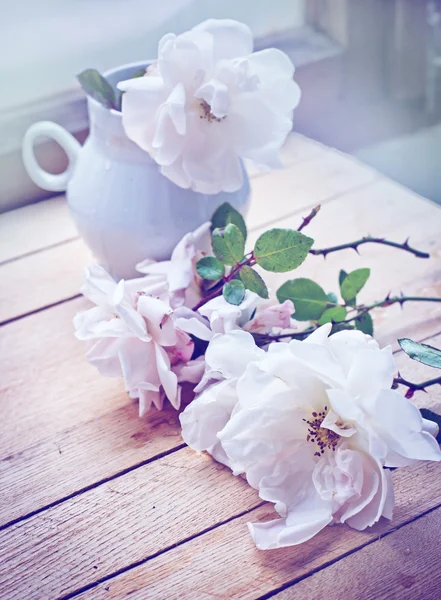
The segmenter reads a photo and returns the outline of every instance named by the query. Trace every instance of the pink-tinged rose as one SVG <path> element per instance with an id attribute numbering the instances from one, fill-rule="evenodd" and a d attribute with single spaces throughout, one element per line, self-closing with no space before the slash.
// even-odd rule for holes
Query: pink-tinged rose
<path id="1" fill-rule="evenodd" d="M 270 333 L 274 328 L 281 329 L 285 329 L 292 328 L 294 324 L 290 316 L 294 313 L 294 305 L 290 300 L 286 300 L 281 304 L 272 302 L 270 303 L 263 303 L 257 308 L 256 313 L 252 320 L 245 324 L 244 329 L 251 332 L 258 333 Z"/>
<path id="2" fill-rule="evenodd" d="M 183 306 L 191 307 L 196 305 L 202 297 L 200 285 L 202 281 L 196 271 L 196 264 L 199 259 L 211 253 L 211 244 L 210 223 L 206 222 L 194 231 L 185 235 L 175 248 L 169 261 L 156 262 L 148 260 L 139 263 L 136 267 L 139 272 L 145 274 L 147 281 L 151 280 L 151 291 L 153 295 L 155 284 L 160 293 L 165 294 L 172 308 Z"/>
<path id="3" fill-rule="evenodd" d="M 88 360 L 105 376 L 123 377 L 126 388 L 132 398 L 139 398 L 141 415 L 153 404 L 160 410 L 166 396 L 175 408 L 179 408 L 180 392 L 177 375 L 173 368 L 182 370 L 182 366 L 189 362 L 193 353 L 194 345 L 189 335 L 176 327 L 173 310 L 167 302 L 147 294 L 151 281 L 149 276 L 129 281 L 121 281 L 117 284 L 101 267 L 93 266 L 86 270 L 86 282 L 83 291 L 97 306 L 78 314 L 73 321 L 78 339 L 95 340 L 87 355 Z M 189 369 L 180 374 L 182 381 L 186 375 L 195 379 L 197 369 Z"/>
<path id="4" fill-rule="evenodd" d="M 175 345 L 167 348 L 167 353 L 169 357 L 172 367 L 179 363 L 187 363 L 191 358 L 193 354 L 194 348 L 194 343 L 191 338 L 188 334 L 176 328 L 176 338 L 177 340 Z"/>
<path id="5" fill-rule="evenodd" d="M 140 336 L 145 335 L 145 327 L 142 319 L 136 310 L 139 294 L 148 287 L 148 281 L 146 277 L 139 278 L 127 281 L 121 280 L 118 284 L 100 265 L 91 265 L 85 269 L 85 282 L 81 289 L 82 294 L 94 303 L 97 307 L 78 313 L 74 319 L 75 334 L 78 339 L 83 340 L 95 339 L 103 337 Z"/>
<path id="6" fill-rule="evenodd" d="M 219 296 L 209 301 L 198 309 L 198 312 L 210 322 L 210 327 L 213 333 L 226 333 L 232 330 L 242 328 L 249 320 L 259 300 L 258 295 L 251 291 L 247 290 L 244 299 L 240 305 L 236 306 L 227 302 L 223 296 Z"/>

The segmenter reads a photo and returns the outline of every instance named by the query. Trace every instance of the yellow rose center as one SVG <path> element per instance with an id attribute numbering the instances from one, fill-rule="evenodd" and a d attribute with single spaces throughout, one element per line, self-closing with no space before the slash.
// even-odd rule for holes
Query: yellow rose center
<path id="1" fill-rule="evenodd" d="M 214 121 L 216 122 L 220 122 L 226 118 L 226 116 L 220 118 L 213 115 L 211 111 L 211 107 L 205 100 L 201 100 L 199 104 L 201 112 L 200 119 L 204 119 L 208 121 L 210 123 Z"/>
<path id="2" fill-rule="evenodd" d="M 326 448 L 335 451 L 338 442 L 340 438 L 340 435 L 333 431 L 323 427 L 321 427 L 323 421 L 327 413 L 327 405 L 322 412 L 312 412 L 311 420 L 303 419 L 308 426 L 308 433 L 306 439 L 307 442 L 311 442 L 316 445 L 318 449 L 313 455 L 321 457 L 320 456 L 324 454 Z"/>

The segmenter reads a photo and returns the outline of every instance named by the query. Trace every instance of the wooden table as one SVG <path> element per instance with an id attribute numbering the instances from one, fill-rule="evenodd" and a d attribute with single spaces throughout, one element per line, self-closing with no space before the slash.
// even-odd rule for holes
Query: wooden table
<path id="1" fill-rule="evenodd" d="M 441 464 L 424 464 L 395 471 L 396 507 L 393 521 L 383 521 L 363 533 L 341 526 L 330 527 L 300 547 L 263 552 L 254 547 L 245 523 L 274 516 L 272 506 L 261 501 L 254 489 L 206 456 L 198 456 L 182 443 L 177 415 L 171 408 L 139 419 L 136 404 L 128 399 L 119 381 L 102 377 L 84 361 L 85 347 L 73 337 L 72 317 L 88 304 L 79 294 L 83 266 L 92 259 L 68 217 L 63 197 L 4 214 L 0 219 L 0 313 L 1 327 L 0 548 L 0 597 L 6 600 L 83 599 L 187 599 L 236 598 L 319 599 L 440 598 Z M 319 247 L 352 240 L 369 233 L 403 242 L 408 235 L 415 246 L 431 252 L 432 260 L 422 260 L 391 248 L 364 246 L 360 256 L 349 250 L 323 258 L 310 256 L 295 275 L 316 278 L 327 291 L 337 290 L 338 268 L 372 267 L 372 277 L 359 300 L 370 301 L 383 298 L 389 291 L 432 296 L 441 294 L 441 212 L 438 207 L 350 158 L 299 136 L 292 136 L 284 150 L 285 170 L 252 178 L 253 200 L 248 222 L 253 240 L 268 223 L 295 228 L 312 207 L 321 202 L 323 209 L 307 230 Z M 392 343 L 397 350 L 396 338 L 404 335 L 441 345 L 441 310 L 438 304 L 410 304 L 376 311 L 376 333 L 381 344 Z M 403 377 L 416 380 L 433 377 L 433 371 L 397 353 L 396 358 Z M 441 412 L 440 388 L 416 396 L 416 402 Z"/>

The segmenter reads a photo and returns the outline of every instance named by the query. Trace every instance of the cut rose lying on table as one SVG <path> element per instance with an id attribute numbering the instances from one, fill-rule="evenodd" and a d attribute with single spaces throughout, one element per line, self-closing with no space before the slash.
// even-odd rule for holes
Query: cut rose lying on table
<path id="1" fill-rule="evenodd" d="M 76 337 L 93 342 L 86 358 L 105 376 L 122 377 L 130 397 L 139 398 L 140 416 L 153 405 L 160 410 L 166 398 L 179 410 L 182 382 L 194 384 L 195 397 L 180 415 L 184 441 L 197 452 L 206 451 L 258 490 L 261 499 L 273 502 L 280 518 L 269 522 L 248 525 L 258 548 L 267 549 L 298 544 L 309 539 L 330 523 L 346 523 L 359 531 L 377 522 L 382 515 L 391 519 L 394 500 L 390 468 L 405 466 L 420 460 L 441 460 L 437 423 L 424 417 L 410 399 L 414 391 L 441 383 L 441 376 L 417 385 L 398 377 L 390 346 L 382 350 L 373 338 L 372 308 L 410 301 L 441 301 L 437 298 L 397 296 L 369 305 L 358 304 L 356 297 L 370 276 L 368 268 L 339 274 L 341 301 L 307 278 L 287 280 L 277 291 L 277 300 L 268 300 L 268 289 L 253 265 L 269 271 L 285 272 L 297 268 L 309 254 L 320 255 L 373 242 L 400 248 L 422 258 L 427 255 L 404 244 L 371 238 L 320 250 L 312 248 L 314 241 L 301 232 L 318 213 L 317 206 L 296 230 L 273 229 L 261 234 L 250 253 L 244 253 L 247 233 L 243 218 L 229 205 L 221 206 L 210 222 L 183 237 L 169 261 L 155 263 L 147 260 L 136 267 L 144 276 L 117 284 L 101 266 L 93 265 L 86 270 L 86 282 L 81 292 L 97 305 L 75 316 Z M 433 367 L 441 367 L 441 351 L 426 345 L 401 339 L 402 347 L 411 357 Z M 395 389 L 399 383 L 408 387 L 405 397 Z M 309 321 L 307 328 L 298 330 L 298 321 Z M 423 414 L 439 422 L 439 416 L 427 411 Z"/>

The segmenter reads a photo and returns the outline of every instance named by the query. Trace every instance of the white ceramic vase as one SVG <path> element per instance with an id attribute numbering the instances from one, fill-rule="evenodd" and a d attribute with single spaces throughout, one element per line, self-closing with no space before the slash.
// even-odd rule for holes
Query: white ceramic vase
<path id="1" fill-rule="evenodd" d="M 134 265 L 145 259 L 164 260 L 169 258 L 174 247 L 183 236 L 209 219 L 217 207 L 227 201 L 244 215 L 249 201 L 249 181 L 244 169 L 244 184 L 238 192 L 206 195 L 178 187 L 161 174 L 158 166 L 149 155 L 127 138 L 123 129 L 121 113 L 104 107 L 92 98 L 87 97 L 90 122 L 90 134 L 83 147 L 64 129 L 55 123 L 41 122 L 32 125 L 26 133 L 23 144 L 23 160 L 31 179 L 42 188 L 52 191 L 66 191 L 69 208 L 79 231 L 98 261 L 117 279 L 138 276 Z M 36 138 L 51 137 L 65 150 L 69 160 L 67 171 L 59 175 L 53 175 L 43 170 L 36 161 L 34 147 Z M 148 62 L 128 65 L 108 72 L 104 75 L 115 88 L 118 82 L 129 78 Z"/>

